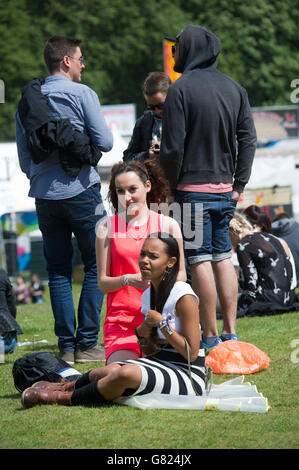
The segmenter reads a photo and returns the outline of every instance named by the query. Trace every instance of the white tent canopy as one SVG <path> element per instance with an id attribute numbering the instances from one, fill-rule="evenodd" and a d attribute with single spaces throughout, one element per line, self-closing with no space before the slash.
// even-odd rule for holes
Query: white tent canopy
<path id="1" fill-rule="evenodd" d="M 103 153 L 98 165 L 100 168 L 103 167 L 111 167 L 116 163 L 120 161 L 122 161 L 124 149 L 125 151 L 127 147 L 127 145 L 126 141 L 122 138 L 116 126 L 112 126 L 113 142 L 113 146 L 112 150 L 106 153 Z"/>
<path id="2" fill-rule="evenodd" d="M 292 190 L 292 201 L 294 216 L 299 221 L 299 168 L 295 168 L 299 163 L 299 139 L 296 138 L 279 140 L 274 146 L 257 149 L 250 178 L 246 188 L 251 189 L 278 186 L 291 186 Z"/>
<path id="3" fill-rule="evenodd" d="M 17 147 L 15 142 L 0 143 L 0 216 L 6 213 L 14 212 L 35 211 L 35 205 L 34 198 L 28 197 L 30 186 L 28 179 L 19 166 Z M 104 153 L 99 163 L 99 170 L 101 175 L 101 168 L 112 167 L 114 163 L 122 160 L 123 152 L 127 147 L 127 143 L 119 134 L 116 128 L 113 128 L 114 145 L 110 152 Z M 103 188 L 105 191 L 106 187 L 104 182 Z"/>
<path id="4" fill-rule="evenodd" d="M 29 181 L 26 176 L 21 170 L 19 164 L 17 151 L 17 147 L 15 142 L 0 143 L 0 216 L 6 213 L 24 211 L 31 211 L 35 210 L 34 199 L 28 197 L 29 188 L 30 186 Z"/>
<path id="5" fill-rule="evenodd" d="M 288 185 L 292 186 L 293 200 L 293 207 L 296 218 L 299 218 L 299 169 L 295 167 L 299 159 L 299 139 L 286 139 L 278 142 L 274 146 L 257 150 L 253 165 L 252 172 L 247 188 L 270 187 L 277 185 L 284 186 Z M 26 176 L 21 170 L 19 166 L 16 143 L 14 142 L 0 143 L 0 216 L 4 213 L 35 210 L 34 198 L 28 198 L 29 186 L 29 181 Z M 110 168 L 117 162 L 122 160 L 123 151 L 127 148 L 127 144 L 115 127 L 112 131 L 114 136 L 114 145 L 112 150 L 108 153 L 104 153 L 99 163 L 99 171 Z M 108 189 L 108 182 L 103 180 L 102 187 L 102 195 L 107 209 L 107 202 L 106 197 Z"/>

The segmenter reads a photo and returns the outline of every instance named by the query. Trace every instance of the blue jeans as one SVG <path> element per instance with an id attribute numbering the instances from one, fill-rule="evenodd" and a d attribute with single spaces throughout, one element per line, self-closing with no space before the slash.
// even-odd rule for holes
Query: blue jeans
<path id="1" fill-rule="evenodd" d="M 231 198 L 232 192 L 214 194 L 216 193 L 207 193 L 180 191 L 176 191 L 175 201 L 179 203 L 181 210 L 181 227 L 184 240 L 185 254 L 187 260 L 189 264 L 193 264 L 204 261 L 219 261 L 231 257 L 230 251 L 232 247 L 229 235 L 229 224 L 235 212 L 237 200 Z M 196 240 L 193 241 L 186 237 L 186 233 L 192 234 L 193 231 L 196 235 Z"/>
<path id="2" fill-rule="evenodd" d="M 82 351 L 92 348 L 97 344 L 100 325 L 100 313 L 104 295 L 98 289 L 95 244 L 96 237 L 95 228 L 97 222 L 106 214 L 100 192 L 100 185 L 94 185 L 76 196 L 68 199 L 56 200 L 36 199 L 36 208 L 39 225 L 43 238 L 43 245 L 49 280 L 49 287 L 51 303 L 55 322 L 55 333 L 58 337 L 58 345 L 61 353 L 74 352 L 78 349 Z M 76 238 L 84 266 L 84 279 L 79 301 L 77 325 L 72 293 L 72 257 L 73 253 L 72 238 L 72 232 Z"/>
<path id="3" fill-rule="evenodd" d="M 13 353 L 17 343 L 17 333 L 15 332 L 9 332 L 2 335 L 0 335 L 0 338 L 3 339 L 4 343 L 4 353 L 7 354 Z"/>

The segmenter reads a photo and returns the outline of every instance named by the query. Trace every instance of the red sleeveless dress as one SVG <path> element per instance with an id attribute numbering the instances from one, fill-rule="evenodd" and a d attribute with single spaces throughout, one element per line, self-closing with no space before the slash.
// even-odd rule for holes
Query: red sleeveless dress
<path id="1" fill-rule="evenodd" d="M 135 327 L 143 323 L 144 317 L 141 311 L 141 298 L 144 291 L 131 286 L 127 286 L 107 294 L 107 308 L 106 315 L 103 327 L 104 343 L 106 357 L 106 361 L 113 352 L 124 349 L 133 351 L 139 356 L 140 350 L 134 331 Z M 111 226 L 111 249 L 110 276 L 117 277 L 126 274 L 135 274 L 140 272 L 138 262 L 141 249 L 146 238 L 152 233 L 162 232 L 163 215 L 150 211 L 148 222 L 137 229 L 132 227 L 128 232 L 128 224 L 118 215 L 110 216 Z"/>

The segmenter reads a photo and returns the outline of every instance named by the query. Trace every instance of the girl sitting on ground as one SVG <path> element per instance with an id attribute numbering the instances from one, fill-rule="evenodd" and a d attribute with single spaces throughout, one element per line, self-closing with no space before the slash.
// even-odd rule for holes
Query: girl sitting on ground
<path id="1" fill-rule="evenodd" d="M 115 215 L 103 220 L 97 231 L 96 245 L 98 277 L 98 286 L 101 291 L 107 294 L 107 307 L 103 329 L 106 363 L 135 358 L 139 357 L 140 347 L 135 336 L 134 329 L 143 322 L 141 311 L 141 297 L 144 291 L 148 286 L 148 282 L 142 279 L 138 263 L 141 248 L 145 239 L 152 233 L 164 231 L 171 234 L 178 240 L 181 256 L 178 279 L 185 281 L 186 277 L 182 237 L 180 228 L 175 219 L 151 209 L 153 203 L 159 204 L 165 203 L 169 194 L 168 186 L 156 161 L 148 161 L 144 164 L 133 161 L 128 163 L 122 162 L 116 164 L 112 167 L 109 191 L 109 196 Z"/>
<path id="2" fill-rule="evenodd" d="M 117 362 L 85 373 L 76 382 L 62 383 L 39 382 L 22 392 L 22 403 L 25 408 L 39 404 L 86 405 L 100 406 L 124 396 L 134 396 L 143 395 L 151 392 L 172 395 L 202 395 L 205 387 L 205 356 L 204 349 L 200 348 L 201 336 L 199 322 L 198 299 L 189 284 L 177 280 L 180 258 L 180 254 L 177 241 L 169 234 L 159 233 L 148 236 L 142 248 L 139 259 L 139 265 L 143 280 L 151 281 L 151 286 L 143 293 L 142 302 L 143 323 L 136 328 L 136 335 L 142 346 L 149 353 L 146 357 Z M 188 369 L 190 364 L 191 373 Z"/>

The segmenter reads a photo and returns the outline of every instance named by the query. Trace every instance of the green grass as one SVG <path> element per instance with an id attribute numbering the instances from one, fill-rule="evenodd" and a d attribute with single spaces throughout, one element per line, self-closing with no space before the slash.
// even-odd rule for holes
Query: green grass
<path id="1" fill-rule="evenodd" d="M 299 353 L 291 345 L 291 341 L 299 338 L 298 312 L 266 317 L 243 318 L 237 320 L 237 329 L 240 340 L 252 343 L 268 354 L 271 359 L 271 364 L 268 369 L 245 377 L 250 382 L 268 399 L 271 410 L 266 414 L 238 412 L 179 410 L 142 410 L 114 405 L 102 408 L 69 407 L 63 406 L 39 406 L 29 409 L 23 409 L 20 400 L 20 394 L 14 387 L 12 375 L 12 366 L 16 359 L 34 351 L 50 351 L 58 355 L 57 340 L 53 331 L 53 319 L 47 291 L 45 304 L 19 306 L 17 319 L 22 327 L 24 334 L 18 338 L 20 342 L 33 339 L 47 339 L 48 344 L 18 347 L 12 355 L 6 356 L 6 363 L 0 366 L 0 449 L 291 449 L 298 448 L 298 369 Z M 220 383 L 235 376 L 214 375 L 214 383 Z M 76 365 L 74 367 L 82 373 L 92 368 L 92 364 Z M 80 290 L 79 286 L 74 286 L 74 297 L 77 304 Z"/>

